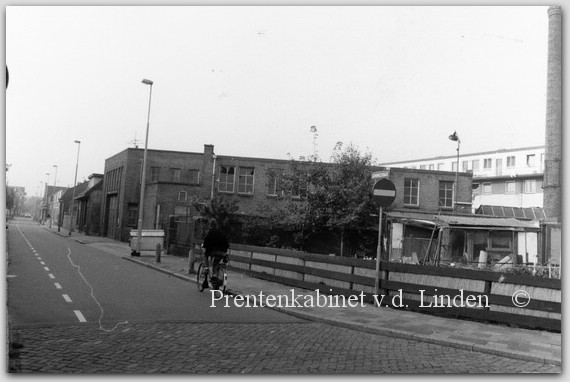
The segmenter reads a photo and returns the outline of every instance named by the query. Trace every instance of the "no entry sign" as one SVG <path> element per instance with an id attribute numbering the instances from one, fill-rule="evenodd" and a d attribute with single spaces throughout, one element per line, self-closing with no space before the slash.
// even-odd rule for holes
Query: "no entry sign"
<path id="1" fill-rule="evenodd" d="M 378 180 L 374 185 L 373 190 L 373 199 L 378 207 L 387 207 L 391 205 L 395 199 L 396 195 L 396 189 L 394 185 L 389 179 L 386 178 Z"/>

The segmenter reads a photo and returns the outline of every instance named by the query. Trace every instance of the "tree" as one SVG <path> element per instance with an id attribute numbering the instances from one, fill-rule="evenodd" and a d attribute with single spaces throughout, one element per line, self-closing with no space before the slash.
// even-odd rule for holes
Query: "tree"
<path id="1" fill-rule="evenodd" d="M 315 154 L 307 160 L 298 161 L 292 160 L 287 174 L 283 175 L 281 182 L 283 193 L 277 200 L 260 206 L 257 211 L 262 218 L 249 229 L 258 233 L 261 228 L 269 236 L 271 232 L 296 231 L 296 244 L 303 248 L 305 242 L 310 236 L 325 232 L 340 232 L 340 254 L 344 254 L 345 234 L 348 230 L 362 232 L 369 227 L 370 216 L 376 210 L 371 197 L 371 187 L 372 157 L 370 153 L 363 154 L 352 144 L 344 148 L 340 141 L 334 148 L 331 163 L 321 162 Z"/>
<path id="2" fill-rule="evenodd" d="M 234 216 L 239 208 L 239 201 L 235 198 L 227 198 L 217 194 L 213 199 L 208 202 L 203 201 L 198 199 L 193 202 L 193 205 L 200 215 L 209 221 L 213 219 L 218 223 L 219 229 L 224 231 L 229 234 L 232 228 L 232 224 L 235 220 Z"/>

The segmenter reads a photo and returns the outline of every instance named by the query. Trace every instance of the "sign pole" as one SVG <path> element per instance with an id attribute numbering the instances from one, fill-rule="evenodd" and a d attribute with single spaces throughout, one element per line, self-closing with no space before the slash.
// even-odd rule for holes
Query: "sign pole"
<path id="1" fill-rule="evenodd" d="M 376 260 L 376 266 L 375 289 L 375 293 L 378 297 L 379 291 L 380 268 L 381 257 L 382 241 L 382 221 L 383 207 L 379 207 L 379 219 L 378 238 L 378 242 Z"/>

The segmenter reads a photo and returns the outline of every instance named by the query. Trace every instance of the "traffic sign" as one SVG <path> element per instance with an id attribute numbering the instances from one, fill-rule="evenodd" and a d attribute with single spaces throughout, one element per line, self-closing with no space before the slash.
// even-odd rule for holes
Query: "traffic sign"
<path id="1" fill-rule="evenodd" d="M 384 178 L 379 180 L 374 184 L 373 191 L 373 200 L 378 207 L 387 207 L 391 205 L 395 199 L 396 195 L 396 188 L 394 184 L 388 178 Z"/>

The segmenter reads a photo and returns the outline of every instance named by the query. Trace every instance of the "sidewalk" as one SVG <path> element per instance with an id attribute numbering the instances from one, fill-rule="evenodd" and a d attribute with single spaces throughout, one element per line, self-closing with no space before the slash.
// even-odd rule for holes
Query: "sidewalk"
<path id="1" fill-rule="evenodd" d="M 330 324 L 370 333 L 402 338 L 443 345 L 518 359 L 561 366 L 561 334 L 535 330 L 529 330 L 441 317 L 389 308 L 378 308 L 366 303 L 365 307 L 310 307 L 271 307 L 273 309 L 308 320 Z M 97 236 L 87 236 L 74 233 L 70 236 L 65 232 L 51 229 L 52 232 L 84 244 L 96 247 L 103 251 L 122 257 L 126 260 L 137 263 L 194 283 L 197 277 L 188 273 L 188 258 L 162 254 L 160 263 L 155 262 L 155 253 L 143 252 L 140 257 L 130 257 L 131 250 L 128 244 Z M 229 270 L 228 274 L 229 294 L 256 296 L 263 292 L 264 296 L 272 295 L 277 296 L 305 295 L 309 294 L 316 296 L 315 292 L 262 280 Z M 226 300 L 217 302 L 221 307 Z"/>

